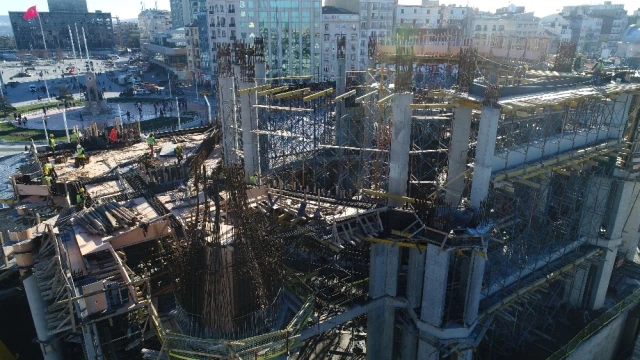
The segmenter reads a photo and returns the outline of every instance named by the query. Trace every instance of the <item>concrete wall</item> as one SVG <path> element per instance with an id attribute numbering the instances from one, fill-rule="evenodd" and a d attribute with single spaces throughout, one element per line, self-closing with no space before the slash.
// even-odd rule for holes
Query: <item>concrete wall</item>
<path id="1" fill-rule="evenodd" d="M 613 360 L 616 353 L 622 337 L 625 324 L 629 314 L 629 311 L 625 311 L 607 325 L 601 329 L 593 336 L 589 339 L 581 344 L 571 355 L 567 357 L 567 360 Z"/>

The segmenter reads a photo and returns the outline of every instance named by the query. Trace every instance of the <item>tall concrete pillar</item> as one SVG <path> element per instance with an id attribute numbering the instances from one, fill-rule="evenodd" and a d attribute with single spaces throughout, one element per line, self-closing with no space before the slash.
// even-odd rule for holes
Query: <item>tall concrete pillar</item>
<path id="1" fill-rule="evenodd" d="M 421 304 L 424 280 L 424 271 L 426 250 L 421 250 L 411 248 L 413 249 L 409 249 L 409 256 L 407 274 L 407 279 L 406 296 L 410 306 L 415 309 L 421 307 Z M 402 343 L 401 354 L 403 360 L 414 360 L 417 355 L 417 336 L 414 334 L 404 332 L 402 338 Z"/>
<path id="2" fill-rule="evenodd" d="M 255 134 L 255 139 L 257 142 L 258 154 L 258 170 L 260 175 L 262 176 L 267 173 L 268 165 L 268 161 L 266 149 L 268 144 L 266 136 L 260 136 Z M 260 86 L 266 84 L 266 66 L 264 62 L 257 62 L 255 65 L 255 74 L 256 86 Z M 254 108 L 255 114 L 253 121 L 253 125 L 255 129 L 266 129 L 266 119 L 261 119 L 259 116 L 260 112 L 258 108 Z M 256 94 L 256 104 L 258 104 L 260 99 L 257 98 L 257 92 Z"/>
<path id="3" fill-rule="evenodd" d="M 482 109 L 477 142 L 471 195 L 471 207 L 479 209 L 481 202 L 487 198 L 488 194 L 492 171 L 492 165 L 497 133 L 500 110 L 497 106 L 485 105 Z"/>
<path id="4" fill-rule="evenodd" d="M 254 118 L 257 114 L 253 109 L 252 105 L 256 104 L 257 100 L 257 92 L 252 92 L 250 93 L 240 94 L 240 117 L 242 124 L 242 136 L 244 163 L 245 175 L 245 181 L 249 182 L 249 177 L 258 172 L 259 167 L 258 150 L 257 134 L 252 132 L 258 128 L 254 126 Z M 252 82 L 246 82 L 240 79 L 238 83 L 238 87 L 240 90 L 253 87 L 256 84 Z M 238 74 L 241 72 L 240 66 L 236 66 L 236 70 Z"/>
<path id="5" fill-rule="evenodd" d="M 568 301 L 571 306 L 578 307 L 582 307 L 584 298 L 585 291 L 587 286 L 588 274 L 588 268 L 584 266 L 578 266 L 574 271 L 574 275 L 572 280 L 566 283 L 565 288 L 565 300 Z"/>
<path id="6" fill-rule="evenodd" d="M 448 278 L 448 274 L 451 252 L 444 252 L 436 245 L 428 244 L 426 252 L 426 258 L 423 282 L 423 294 L 421 302 L 421 310 L 420 319 L 434 326 L 438 327 L 442 326 L 446 296 L 446 289 Z M 424 333 L 418 343 L 418 354 L 417 359 L 422 360 L 435 360 L 440 359 L 440 354 L 437 346 L 434 346 L 438 340 Z"/>
<path id="7" fill-rule="evenodd" d="M 458 107 L 455 109 L 452 127 L 451 144 L 450 148 L 446 190 L 447 188 L 446 200 L 453 208 L 459 204 L 464 189 L 465 179 L 462 174 L 466 171 L 467 161 L 467 156 L 469 148 L 469 141 L 471 122 L 472 108 Z"/>
<path id="8" fill-rule="evenodd" d="M 237 153 L 238 146 L 237 141 L 237 127 L 235 106 L 236 102 L 235 96 L 234 81 L 233 76 L 226 76 L 219 77 L 220 89 L 219 97 L 220 101 L 219 107 L 220 111 L 220 118 L 223 136 L 223 151 L 225 159 L 225 164 L 238 164 L 239 160 Z"/>
<path id="9" fill-rule="evenodd" d="M 613 105 L 613 119 L 611 119 L 611 126 L 610 130 L 609 137 L 614 138 L 621 138 L 624 134 L 625 125 L 627 124 L 629 116 L 629 111 L 632 101 L 633 95 L 625 93 L 619 96 L 615 101 Z"/>
<path id="10" fill-rule="evenodd" d="M 345 101 L 337 101 L 335 110 L 337 127 L 336 132 L 336 141 L 338 146 L 346 146 L 348 139 L 347 140 L 348 125 L 343 118 L 345 114 Z M 338 69 L 336 81 L 336 96 L 344 94 L 346 89 L 346 62 L 344 58 L 338 58 L 337 63 Z"/>
<path id="11" fill-rule="evenodd" d="M 411 118 L 412 112 L 410 106 L 413 100 L 413 94 L 409 93 L 396 93 L 393 98 L 392 113 L 393 121 L 392 128 L 390 152 L 389 177 L 389 193 L 395 195 L 406 196 L 409 166 L 410 145 L 411 137 Z M 389 199 L 388 205 L 397 207 L 404 204 L 401 200 Z"/>
<path id="12" fill-rule="evenodd" d="M 375 244 L 371 245 L 370 260 L 369 296 L 373 299 L 377 299 L 386 296 L 396 297 L 399 260 L 399 247 L 390 245 L 380 244 Z M 367 320 L 367 353 L 368 359 L 377 360 L 383 360 L 392 359 L 394 338 L 395 309 L 393 306 L 383 305 L 372 310 L 368 313 Z"/>
<path id="13" fill-rule="evenodd" d="M 482 202 L 485 201 L 488 195 L 492 172 L 492 166 L 496 140 L 500 111 L 499 107 L 485 104 L 482 108 L 474 166 L 473 180 L 470 200 L 472 208 L 479 209 Z M 464 316 L 464 321 L 466 325 L 471 325 L 477 320 L 479 304 L 481 296 L 482 284 L 486 262 L 485 249 L 479 249 L 484 252 L 482 254 L 478 251 L 472 251 L 467 275 Z"/>

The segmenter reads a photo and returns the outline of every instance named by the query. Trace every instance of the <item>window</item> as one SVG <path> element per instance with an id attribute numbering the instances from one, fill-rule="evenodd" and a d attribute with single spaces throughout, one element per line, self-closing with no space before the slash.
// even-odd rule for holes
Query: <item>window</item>
<path id="1" fill-rule="evenodd" d="M 329 29 L 329 24 L 325 24 L 325 31 L 328 31 Z"/>
<path id="2" fill-rule="evenodd" d="M 504 25 L 499 25 L 499 31 L 504 31 Z"/>
<path id="3" fill-rule="evenodd" d="M 354 61 L 356 60 L 356 55 L 355 54 L 351 54 L 351 60 Z"/>
<path id="4" fill-rule="evenodd" d="M 492 31 L 496 31 L 496 25 L 493 25 L 492 27 Z"/>
<path id="5" fill-rule="evenodd" d="M 400 12 L 402 14 L 404 14 L 404 9 L 401 9 Z"/>
<path id="6" fill-rule="evenodd" d="M 427 14 L 430 14 L 430 10 L 427 10 Z"/>
<path id="7" fill-rule="evenodd" d="M 484 25 L 483 27 L 483 31 L 487 31 L 487 25 Z"/>
<path id="8" fill-rule="evenodd" d="M 416 14 L 417 14 L 417 9 L 413 9 L 413 13 Z"/>
<path id="9" fill-rule="evenodd" d="M 330 41 L 330 34 L 324 34 L 324 41 Z"/>
<path id="10" fill-rule="evenodd" d="M 425 23 L 428 24 L 430 23 L 430 20 L 428 19 L 427 18 Z"/>
<path id="11" fill-rule="evenodd" d="M 476 25 L 475 30 L 477 31 L 481 31 L 481 25 Z"/>

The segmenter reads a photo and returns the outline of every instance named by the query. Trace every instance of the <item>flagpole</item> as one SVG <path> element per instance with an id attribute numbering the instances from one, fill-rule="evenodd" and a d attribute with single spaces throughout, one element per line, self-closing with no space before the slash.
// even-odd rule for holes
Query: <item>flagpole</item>
<path id="1" fill-rule="evenodd" d="M 71 143 L 68 127 L 66 114 L 66 110 L 64 106 L 63 107 L 63 117 L 65 130 L 68 143 Z"/>
<path id="2" fill-rule="evenodd" d="M 41 21 L 40 13 L 38 16 L 37 16 L 41 30 L 41 34 L 42 34 L 44 48 L 45 52 L 45 56 L 46 56 L 47 50 L 46 44 L 46 40 L 43 29 Z M 48 102 L 52 101 L 51 100 L 49 93 L 48 87 L 47 85 L 46 78 L 43 76 L 44 83 L 47 95 Z"/>
<path id="3" fill-rule="evenodd" d="M 82 28 L 83 38 L 85 47 L 85 51 L 87 59 L 88 62 L 90 60 L 89 53 L 87 45 L 86 37 L 85 34 L 85 30 L 83 26 Z"/>
<path id="4" fill-rule="evenodd" d="M 80 41 L 79 34 L 77 26 L 77 23 L 74 23 L 76 35 L 77 42 L 78 46 L 79 56 L 81 61 L 83 60 L 82 55 L 82 46 Z"/>
<path id="5" fill-rule="evenodd" d="M 72 31 L 71 30 L 70 25 L 68 25 L 68 29 L 69 31 L 72 48 L 73 55 L 74 61 L 74 66 L 77 66 L 77 62 L 75 48 Z"/>

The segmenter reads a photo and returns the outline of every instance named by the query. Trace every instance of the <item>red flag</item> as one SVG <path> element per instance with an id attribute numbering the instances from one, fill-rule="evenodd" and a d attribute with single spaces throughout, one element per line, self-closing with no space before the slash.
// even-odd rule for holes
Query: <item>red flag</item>
<path id="1" fill-rule="evenodd" d="M 69 70 L 69 72 L 67 73 L 71 74 L 75 72 L 75 68 L 73 65 Z"/>
<path id="2" fill-rule="evenodd" d="M 27 10 L 23 16 L 24 19 L 27 20 L 38 17 L 38 12 L 37 14 L 36 6 L 32 6 Z"/>

